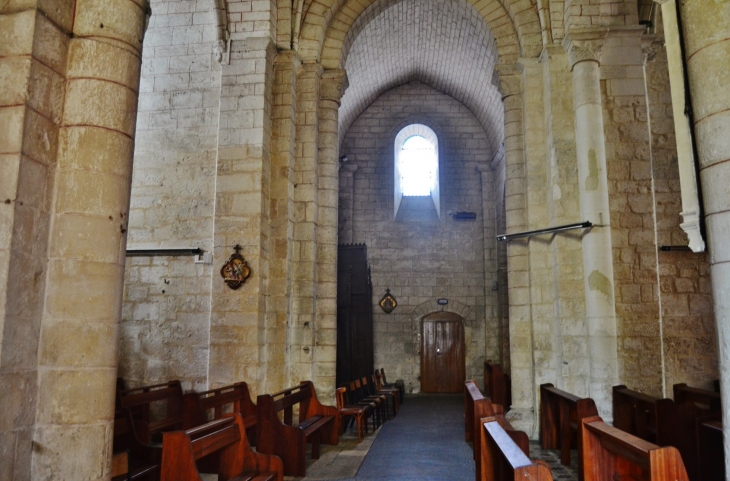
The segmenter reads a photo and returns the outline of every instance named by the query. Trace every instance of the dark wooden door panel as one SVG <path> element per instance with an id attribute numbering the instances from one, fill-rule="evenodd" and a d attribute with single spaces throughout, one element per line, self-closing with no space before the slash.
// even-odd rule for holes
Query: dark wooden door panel
<path id="1" fill-rule="evenodd" d="M 462 392 L 465 378 L 465 359 L 463 318 L 453 313 L 438 312 L 427 316 L 423 319 L 422 330 L 421 371 L 421 388 L 422 392 L 447 393 L 455 393 Z"/>
<path id="2" fill-rule="evenodd" d="M 365 244 L 358 245 L 340 245 L 338 249 L 337 323 L 337 356 L 336 379 L 337 386 L 373 373 L 373 332 L 372 309 L 372 289 Z"/>

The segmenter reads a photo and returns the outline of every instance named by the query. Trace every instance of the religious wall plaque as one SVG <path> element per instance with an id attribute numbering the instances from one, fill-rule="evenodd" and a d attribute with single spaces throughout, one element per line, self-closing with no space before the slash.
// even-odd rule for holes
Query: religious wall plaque
<path id="1" fill-rule="evenodd" d="M 244 258 L 240 253 L 241 247 L 239 244 L 234 247 L 235 253 L 231 255 L 227 262 L 223 266 L 220 271 L 221 275 L 228 287 L 234 290 L 239 288 L 247 280 L 251 273 L 251 270 Z"/>
<path id="2" fill-rule="evenodd" d="M 389 288 L 387 288 L 386 293 L 379 302 L 379 304 L 383 311 L 389 314 L 395 309 L 397 305 L 397 301 L 391 293 Z"/>

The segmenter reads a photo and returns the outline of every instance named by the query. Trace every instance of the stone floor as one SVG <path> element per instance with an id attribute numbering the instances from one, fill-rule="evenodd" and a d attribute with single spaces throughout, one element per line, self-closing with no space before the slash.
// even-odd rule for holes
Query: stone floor
<path id="1" fill-rule="evenodd" d="M 461 395 L 408 395 L 397 418 L 387 422 L 377 431 L 366 436 L 363 441 L 358 443 L 355 429 L 349 429 L 341 439 L 338 446 L 323 446 L 319 461 L 308 459 L 307 474 L 305 478 L 284 477 L 288 480 L 305 481 L 345 480 L 350 481 L 373 480 L 474 480 L 475 474 L 471 446 L 463 440 L 463 399 Z M 575 454 L 571 467 L 565 467 L 560 464 L 558 451 L 542 450 L 537 442 L 530 442 L 531 458 L 544 460 L 550 465 L 555 481 L 578 481 Z"/>

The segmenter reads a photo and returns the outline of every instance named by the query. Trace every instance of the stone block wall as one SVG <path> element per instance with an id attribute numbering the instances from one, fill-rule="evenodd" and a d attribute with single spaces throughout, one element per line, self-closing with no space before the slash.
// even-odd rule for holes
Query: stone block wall
<path id="1" fill-rule="evenodd" d="M 677 383 L 685 383 L 697 387 L 711 388 L 711 381 L 719 377 L 717 361 L 718 357 L 708 257 L 707 253 L 694 253 L 686 251 L 659 251 L 659 291 L 663 331 L 664 367 L 667 395 L 671 395 L 671 387 Z M 688 238 L 679 226 L 682 209 L 669 84 L 666 52 L 662 44 L 656 41 L 644 49 L 647 55 L 646 72 L 650 122 L 651 126 L 652 169 L 655 200 L 657 239 L 658 245 L 687 245 Z"/>
<path id="2" fill-rule="evenodd" d="M 374 317 L 375 368 L 384 367 L 391 378 L 404 378 L 408 391 L 420 391 L 420 320 L 423 315 L 440 309 L 435 302 L 437 298 L 449 298 L 448 308 L 465 317 L 466 361 L 466 378 L 482 379 L 484 357 L 496 357 L 496 353 L 485 352 L 485 338 L 497 334 L 484 329 L 486 321 L 497 325 L 496 294 L 487 286 L 489 298 L 485 298 L 485 231 L 494 236 L 494 220 L 485 230 L 483 220 L 481 175 L 475 169 L 480 165 L 487 165 L 492 159 L 485 156 L 489 143 L 484 130 L 470 111 L 458 101 L 419 82 L 410 82 L 386 92 L 359 117 L 345 135 L 340 151 L 358 168 L 345 184 L 354 186 L 351 201 L 340 202 L 353 212 L 341 217 L 348 225 L 340 225 L 341 231 L 347 231 L 347 241 L 366 244 L 372 272 Z M 424 123 L 435 131 L 439 139 L 441 218 L 437 220 L 418 220 L 418 215 L 405 215 L 406 220 L 393 220 L 394 139 L 399 130 L 412 123 Z M 387 287 L 396 298 L 399 306 L 390 314 L 385 314 L 377 304 Z M 456 222 L 448 215 L 457 211 L 477 211 L 477 221 Z M 496 273 L 496 256 L 489 256 L 492 261 Z"/>
<path id="3" fill-rule="evenodd" d="M 216 20 L 208 2 L 201 1 L 155 1 L 151 3 L 152 14 L 144 43 L 129 222 L 128 249 L 153 248 L 201 248 L 209 252 L 213 249 L 213 226 L 220 95 L 220 67 L 214 59 L 212 47 L 216 37 Z M 121 327 L 119 375 L 132 385 L 138 385 L 180 379 L 186 388 L 205 388 L 207 383 L 211 280 L 212 266 L 194 263 L 193 256 L 128 257 L 125 273 L 125 294 Z"/>

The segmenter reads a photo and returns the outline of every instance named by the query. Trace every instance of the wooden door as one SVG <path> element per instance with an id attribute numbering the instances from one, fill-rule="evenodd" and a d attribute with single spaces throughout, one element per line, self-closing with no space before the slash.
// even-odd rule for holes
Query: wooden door
<path id="1" fill-rule="evenodd" d="M 371 374 L 374 368 L 373 361 L 372 289 L 365 244 L 357 245 L 339 245 L 338 252 L 337 304 L 337 351 L 336 382 L 337 386 Z"/>
<path id="2" fill-rule="evenodd" d="M 459 393 L 463 392 L 465 377 L 465 350 L 463 318 L 455 314 L 446 312 L 438 312 L 426 316 L 422 322 L 421 371 L 421 391 L 433 393 Z"/>

